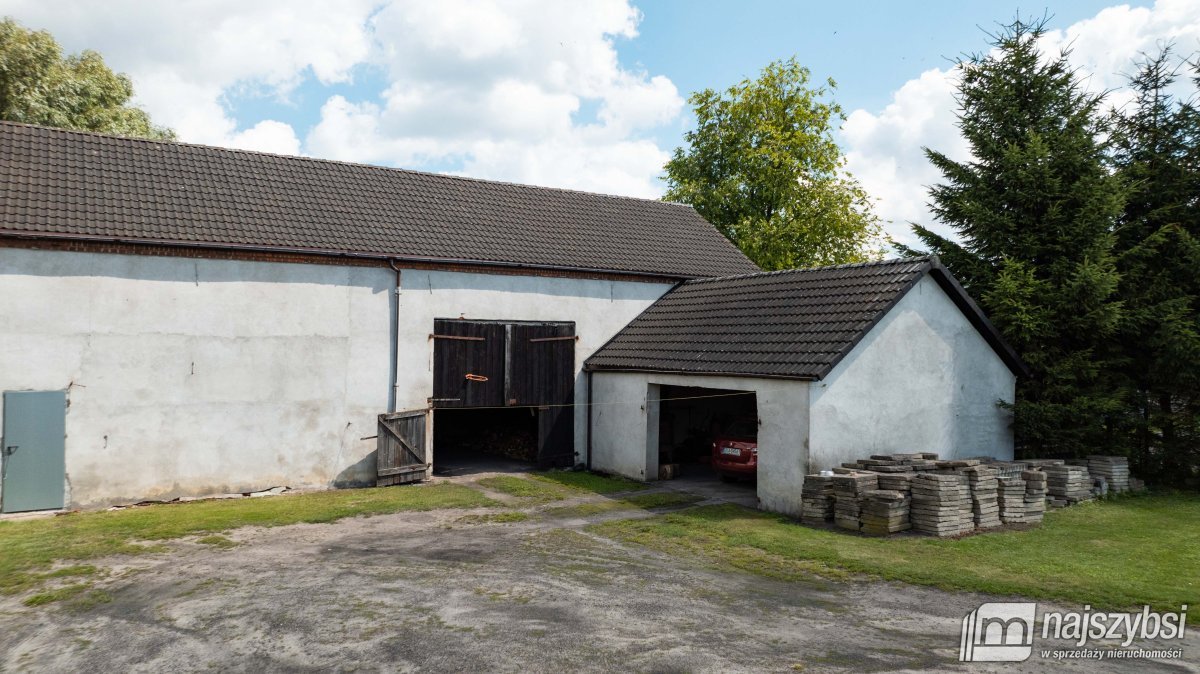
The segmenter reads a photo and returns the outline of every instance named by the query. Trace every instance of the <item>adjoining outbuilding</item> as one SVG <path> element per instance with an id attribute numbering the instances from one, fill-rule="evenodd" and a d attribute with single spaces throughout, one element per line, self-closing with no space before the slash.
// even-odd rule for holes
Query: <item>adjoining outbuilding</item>
<path id="1" fill-rule="evenodd" d="M 586 361 L 591 396 L 589 460 L 593 468 L 645 480 L 658 479 L 661 464 L 675 459 L 680 437 L 676 428 L 679 405 L 689 405 L 688 414 L 714 424 L 745 416 L 751 399 L 757 422 L 757 493 L 762 508 L 799 516 L 803 475 L 875 453 L 930 451 L 946 458 L 986 455 L 1011 459 L 1014 445 L 1008 404 L 1014 400 L 1016 379 L 1025 366 L 945 267 L 934 257 L 685 281 L 654 303 Z"/>

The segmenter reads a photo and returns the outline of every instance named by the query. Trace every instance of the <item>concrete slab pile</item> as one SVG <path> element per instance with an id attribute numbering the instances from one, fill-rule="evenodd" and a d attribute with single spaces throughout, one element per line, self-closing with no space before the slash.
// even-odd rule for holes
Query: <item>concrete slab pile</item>
<path id="1" fill-rule="evenodd" d="M 861 516 L 861 531 L 866 534 L 881 536 L 911 529 L 910 514 L 910 500 L 908 495 L 901 491 L 877 489 L 863 492 L 864 499 Z"/>
<path id="2" fill-rule="evenodd" d="M 815 524 L 822 525 L 834 519 L 834 502 L 833 477 L 817 474 L 813 474 L 805 477 L 801 495 L 802 499 L 802 521 L 808 524 Z"/>
<path id="3" fill-rule="evenodd" d="M 913 530 L 942 537 L 960 535 L 974 530 L 974 523 L 971 515 L 970 488 L 965 474 L 952 473 L 921 473 L 912 478 L 910 516 Z"/>

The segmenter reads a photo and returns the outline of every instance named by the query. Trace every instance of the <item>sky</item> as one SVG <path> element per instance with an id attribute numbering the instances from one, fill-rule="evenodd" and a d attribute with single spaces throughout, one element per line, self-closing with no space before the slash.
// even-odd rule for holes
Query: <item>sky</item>
<path id="1" fill-rule="evenodd" d="M 971 156 L 955 127 L 954 58 L 988 49 L 986 32 L 1018 15 L 1050 17 L 1044 47 L 1053 52 L 1070 44 L 1073 62 L 1092 90 L 1110 90 L 1113 105 L 1128 99 L 1123 80 L 1138 56 L 1170 41 L 1183 54 L 1200 51 L 1200 0 L 1163 0 L 1125 3 L 1044 0 L 1040 5 L 965 0 L 810 2 L 795 0 L 337 0 L 108 0 L 0 0 L 0 14 L 54 34 L 69 53 L 91 48 L 133 79 L 138 104 L 188 142 L 459 174 L 475 177 L 649 198 L 661 197 L 663 165 L 692 123 L 686 97 L 701 88 L 724 88 L 755 74 L 771 61 L 795 56 L 819 82 L 831 77 L 847 118 L 837 135 L 850 171 L 870 194 L 890 236 L 912 244 L 910 221 L 947 232 L 929 213 L 927 187 L 940 181 L 921 149 L 928 146 L 961 160 Z"/>

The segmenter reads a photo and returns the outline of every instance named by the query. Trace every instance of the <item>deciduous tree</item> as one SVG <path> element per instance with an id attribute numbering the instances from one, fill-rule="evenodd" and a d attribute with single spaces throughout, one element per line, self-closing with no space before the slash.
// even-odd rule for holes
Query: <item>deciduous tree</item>
<path id="1" fill-rule="evenodd" d="M 686 134 L 686 147 L 677 148 L 666 166 L 667 199 L 690 204 L 758 264 L 767 270 L 861 261 L 876 256 L 881 228 L 865 192 L 845 170 L 845 160 L 832 135 L 843 116 L 841 108 L 829 98 L 835 83 L 812 87 L 809 71 L 792 59 L 769 64 L 755 80 L 746 80 L 721 92 L 709 89 L 693 94 L 690 99 L 696 118 L 696 128 Z"/>
<path id="2" fill-rule="evenodd" d="M 9 121 L 71 129 L 112 133 L 126 136 L 171 139 L 175 136 L 171 130 L 154 125 L 145 111 L 129 104 L 134 91 L 129 78 L 108 68 L 99 54 L 90 50 L 64 57 L 60 46 L 49 32 L 28 30 L 9 17 L 0 22 L 0 118 Z"/>

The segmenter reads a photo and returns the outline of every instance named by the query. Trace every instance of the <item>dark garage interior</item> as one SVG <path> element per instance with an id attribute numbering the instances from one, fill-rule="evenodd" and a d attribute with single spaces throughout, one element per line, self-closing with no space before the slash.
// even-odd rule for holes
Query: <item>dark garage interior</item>
<path id="1" fill-rule="evenodd" d="M 565 467 L 575 464 L 573 427 L 575 328 L 571 322 L 477 321 L 460 319 L 437 319 L 431 337 L 434 342 L 433 439 L 433 469 L 436 474 L 458 474 L 488 470 L 519 470 L 531 467 Z"/>
<path id="2" fill-rule="evenodd" d="M 727 436 L 732 429 L 740 439 L 755 441 L 757 430 L 757 403 L 755 392 L 723 389 L 663 385 L 658 388 L 660 393 L 659 420 L 659 448 L 660 480 L 683 476 L 692 477 L 714 477 L 718 474 L 712 465 L 713 441 Z"/>
<path id="3" fill-rule="evenodd" d="M 468 471 L 517 469 L 530 468 L 537 459 L 538 443 L 538 410 L 530 408 L 480 409 L 437 409 L 434 413 L 434 468 L 436 474 L 455 474 Z"/>

